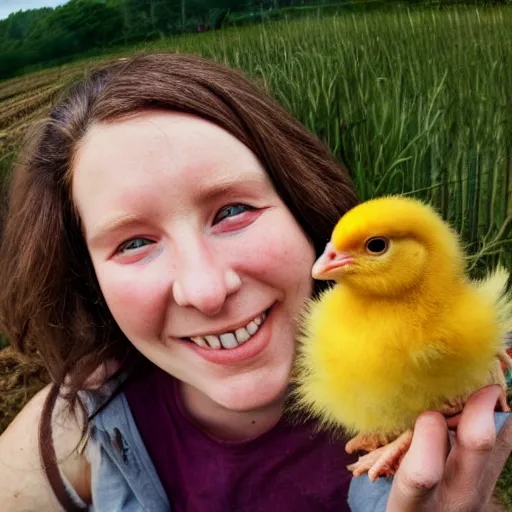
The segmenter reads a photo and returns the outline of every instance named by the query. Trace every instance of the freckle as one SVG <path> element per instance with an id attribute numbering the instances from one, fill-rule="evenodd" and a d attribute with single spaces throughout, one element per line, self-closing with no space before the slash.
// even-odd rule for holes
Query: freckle
<path id="1" fill-rule="evenodd" d="M 15 497 L 13 498 L 18 498 L 20 494 L 18 491 L 16 491 L 13 496 Z"/>

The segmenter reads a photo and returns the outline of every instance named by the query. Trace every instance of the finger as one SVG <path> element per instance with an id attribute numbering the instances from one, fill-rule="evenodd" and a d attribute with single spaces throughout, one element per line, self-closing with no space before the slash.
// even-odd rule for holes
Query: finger
<path id="1" fill-rule="evenodd" d="M 466 404 L 457 427 L 456 442 L 447 459 L 446 472 L 442 488 L 443 498 L 449 500 L 452 504 L 455 500 L 461 504 L 485 503 L 484 499 L 489 499 L 481 495 L 481 482 L 486 471 L 490 457 L 495 445 L 496 431 L 494 420 L 494 409 L 500 393 L 500 386 L 493 385 L 484 387 L 471 395 Z"/>
<path id="2" fill-rule="evenodd" d="M 394 480 L 387 506 L 387 511 L 398 512 L 420 512 L 424 510 L 437 510 L 436 505 L 438 487 L 443 475 L 448 447 L 448 441 L 446 421 L 441 414 L 434 412 L 427 412 L 420 415 L 416 422 L 412 443 L 400 466 Z"/>
<path id="3" fill-rule="evenodd" d="M 489 462 L 480 484 L 480 493 L 490 498 L 491 494 L 512 450 L 512 414 L 508 414 L 509 418 L 505 423 L 498 434 L 494 448 L 490 456 Z"/>

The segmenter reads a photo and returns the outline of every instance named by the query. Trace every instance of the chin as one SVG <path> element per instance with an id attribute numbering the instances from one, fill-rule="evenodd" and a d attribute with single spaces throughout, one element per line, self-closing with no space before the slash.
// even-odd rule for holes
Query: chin
<path id="1" fill-rule="evenodd" d="M 266 407 L 278 401 L 282 400 L 290 382 L 290 377 L 291 365 L 285 368 L 275 368 L 271 373 L 267 371 L 259 375 L 246 374 L 227 379 L 227 382 L 220 383 L 206 392 L 210 399 L 228 410 L 239 412 L 245 412 Z"/>

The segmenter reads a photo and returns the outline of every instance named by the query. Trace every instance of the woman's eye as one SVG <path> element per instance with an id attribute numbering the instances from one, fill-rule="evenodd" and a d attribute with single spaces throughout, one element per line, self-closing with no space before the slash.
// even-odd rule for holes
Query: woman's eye
<path id="1" fill-rule="evenodd" d="M 145 238 L 134 238 L 124 243 L 118 248 L 117 252 L 121 253 L 141 248 L 149 244 L 153 244 L 153 241 Z"/>
<path id="2" fill-rule="evenodd" d="M 215 218 L 213 223 L 216 224 L 228 217 L 236 216 L 246 211 L 253 210 L 251 206 L 244 204 L 233 204 L 225 207 L 220 210 L 217 214 Z"/>

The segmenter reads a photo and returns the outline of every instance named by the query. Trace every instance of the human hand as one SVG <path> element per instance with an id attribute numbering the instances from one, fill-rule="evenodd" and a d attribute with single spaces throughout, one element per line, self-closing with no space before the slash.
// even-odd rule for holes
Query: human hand
<path id="1" fill-rule="evenodd" d="M 493 385 L 480 389 L 469 398 L 458 421 L 456 439 L 453 447 L 449 448 L 449 442 L 446 419 L 440 413 L 428 412 L 421 414 L 415 425 L 413 441 L 394 478 L 386 509 L 389 512 L 420 512 L 481 511 L 489 501 L 497 480 L 512 449 L 512 418 L 509 417 L 497 436 L 494 420 L 494 410 L 500 391 L 499 386 Z"/>

